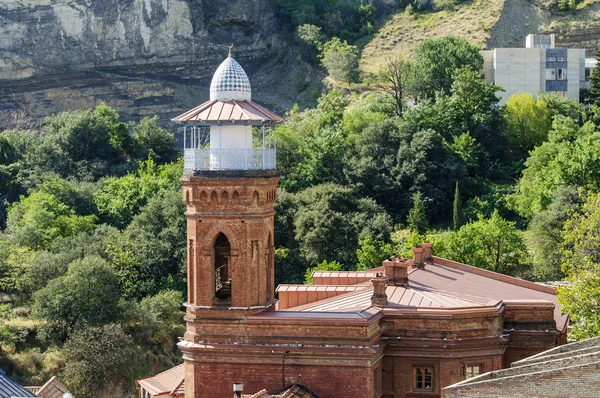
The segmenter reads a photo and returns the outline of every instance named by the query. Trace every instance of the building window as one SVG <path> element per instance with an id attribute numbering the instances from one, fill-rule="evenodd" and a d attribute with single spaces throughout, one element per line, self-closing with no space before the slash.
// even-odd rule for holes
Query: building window
<path id="1" fill-rule="evenodd" d="M 483 367 L 482 365 L 469 365 L 465 366 L 465 375 L 467 379 L 478 376 L 482 373 Z"/>
<path id="2" fill-rule="evenodd" d="M 567 69 L 565 68 L 558 68 L 558 80 L 566 80 L 567 78 Z"/>
<path id="3" fill-rule="evenodd" d="M 558 61 L 567 61 L 567 58 L 563 57 L 560 57 L 559 56 Z"/>
<path id="4" fill-rule="evenodd" d="M 556 61 L 556 58 L 554 57 L 551 57 L 547 58 L 548 63 L 549 62 L 553 62 Z"/>
<path id="5" fill-rule="evenodd" d="M 422 391 L 433 392 L 433 367 L 416 367 L 412 370 L 414 371 L 413 380 L 414 391 Z"/>
<path id="6" fill-rule="evenodd" d="M 552 68 L 547 68 L 546 71 L 546 80 L 556 80 L 556 69 Z"/>

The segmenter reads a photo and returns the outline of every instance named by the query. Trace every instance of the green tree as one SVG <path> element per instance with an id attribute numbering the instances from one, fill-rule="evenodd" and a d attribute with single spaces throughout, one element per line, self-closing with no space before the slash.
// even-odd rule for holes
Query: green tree
<path id="1" fill-rule="evenodd" d="M 421 83 L 421 87 L 420 98 L 435 98 L 436 92 L 440 91 L 450 95 L 456 69 L 465 68 L 478 72 L 483 68 L 483 59 L 479 52 L 479 48 L 469 43 L 466 39 L 449 36 L 439 39 L 426 39 L 417 48 L 414 55 L 415 69 L 420 72 L 418 78 Z"/>
<path id="2" fill-rule="evenodd" d="M 108 324 L 100 326 L 84 328 L 74 332 L 65 343 L 63 350 L 66 364 L 63 372 L 62 379 L 69 388 L 77 397 L 88 398 L 96 397 L 101 395 L 100 391 L 110 383 L 117 383 L 124 380 L 124 375 L 131 373 L 132 349 L 132 343 L 130 337 L 125 334 L 121 326 L 116 324 Z"/>
<path id="3" fill-rule="evenodd" d="M 600 315 L 597 310 L 600 299 L 600 236 L 598 232 L 600 228 L 600 194 L 595 193 L 588 196 L 580 210 L 566 221 L 563 232 L 563 251 L 564 257 L 563 270 L 572 284 L 558 288 L 558 297 L 563 311 L 569 315 L 573 324 L 573 329 L 570 338 L 581 339 L 600 335 Z"/>
<path id="4" fill-rule="evenodd" d="M 185 205 L 178 190 L 163 192 L 152 198 L 148 202 L 133 219 L 129 226 L 108 245 L 107 253 L 125 297 L 132 298 L 139 298 L 148 295 L 156 294 L 163 289 L 175 289 L 181 291 L 185 291 L 186 259 L 186 232 Z"/>
<path id="5" fill-rule="evenodd" d="M 545 210 L 550 203 L 557 188 L 563 186 L 581 187 L 594 192 L 598 192 L 600 188 L 600 134 L 595 131 L 595 127 L 590 121 L 580 127 L 573 119 L 559 115 L 554 118 L 553 129 L 549 135 L 548 141 L 535 148 L 526 162 L 522 177 L 518 186 L 517 194 L 512 197 L 512 206 L 523 217 L 530 218 L 535 214 Z"/>
<path id="6" fill-rule="evenodd" d="M 536 101 L 531 93 L 517 93 L 508 98 L 505 104 L 505 111 L 508 129 L 507 132 L 509 142 L 514 145 L 521 151 L 526 153 L 535 147 L 540 145 L 545 141 L 552 126 L 552 117 L 548 105 L 543 96 L 538 97 Z"/>
<path id="7" fill-rule="evenodd" d="M 462 223 L 462 217 L 461 204 L 459 186 L 458 181 L 456 181 L 456 185 L 454 197 L 453 208 L 453 230 L 456 231 L 459 229 Z"/>
<path id="8" fill-rule="evenodd" d="M 371 236 L 367 236 L 359 241 L 359 249 L 357 249 L 356 253 L 358 261 L 356 269 L 360 271 L 375 268 L 381 266 L 382 261 L 394 255 L 394 247 L 389 243 L 374 240 Z"/>
<path id="9" fill-rule="evenodd" d="M 345 41 L 342 42 L 339 38 L 334 37 L 323 45 L 323 49 L 321 55 L 321 60 L 322 64 L 327 70 L 330 76 L 339 81 L 352 82 L 356 81 L 357 77 L 359 51 L 357 47 L 350 45 Z"/>
<path id="10" fill-rule="evenodd" d="M 585 103 L 589 105 L 593 105 L 599 108 L 600 104 L 600 69 L 596 67 L 593 70 L 590 76 L 590 88 L 586 91 L 585 96 Z M 596 59 L 600 59 L 600 42 L 595 54 Z"/>
<path id="11" fill-rule="evenodd" d="M 488 219 L 482 218 L 463 225 L 458 231 L 447 234 L 444 239 L 444 249 L 442 256 L 446 258 L 504 274 L 515 275 L 527 273 L 529 264 L 528 251 L 523 241 L 521 232 L 516 229 L 514 222 L 510 222 L 500 217 L 497 211 Z"/>
<path id="12" fill-rule="evenodd" d="M 141 163 L 136 173 L 130 173 L 122 177 L 110 177 L 102 180 L 100 189 L 95 193 L 94 200 L 101 220 L 119 228 L 123 228 L 128 225 L 139 210 L 151 197 L 163 192 L 178 189 L 180 185 L 179 180 L 182 170 L 181 162 L 158 166 L 151 158 Z"/>
<path id="13" fill-rule="evenodd" d="M 27 197 L 21 197 L 21 202 L 13 204 L 8 214 L 6 237 L 16 245 L 25 247 L 35 250 L 47 249 L 54 240 L 60 237 L 69 237 L 92 229 L 97 219 L 95 215 L 79 216 L 68 206 L 58 200 L 54 195 L 40 191 L 36 191 Z"/>
<path id="14" fill-rule="evenodd" d="M 90 256 L 81 260 L 77 260 L 69 264 L 67 274 L 49 281 L 46 286 L 35 293 L 34 297 L 33 313 L 40 319 L 46 320 L 50 326 L 54 326 L 60 329 L 65 333 L 72 333 L 75 329 L 88 325 L 96 325 L 113 322 L 121 316 L 121 308 L 118 304 L 121 297 L 121 291 L 116 275 L 108 263 L 100 257 Z"/>
<path id="15" fill-rule="evenodd" d="M 423 201 L 421 196 L 421 192 L 419 191 L 414 195 L 413 202 L 413 206 L 408 214 L 407 221 L 410 230 L 420 234 L 424 234 L 428 230 L 429 224 L 427 218 Z"/>
<path id="16" fill-rule="evenodd" d="M 556 249 L 561 247 L 563 243 L 562 231 L 565 223 L 578 208 L 581 203 L 581 199 L 575 187 L 560 187 L 555 193 L 551 204 L 543 211 L 534 215 L 530 222 L 526 236 L 528 246 L 533 254 L 533 274 L 536 279 L 544 281 L 554 281 L 563 279 L 565 275 L 560 268 L 565 258 L 561 250 Z"/>
<path id="17" fill-rule="evenodd" d="M 167 163 L 176 161 L 178 154 L 176 148 L 177 141 L 172 134 L 158 125 L 158 116 L 151 118 L 145 117 L 138 124 L 133 124 L 133 133 L 134 149 L 136 158 L 143 160 L 151 158 L 159 164 Z"/>
<path id="18" fill-rule="evenodd" d="M 328 262 L 337 261 L 349 268 L 353 268 L 357 262 L 356 251 L 359 246 L 359 240 L 369 236 L 378 241 L 389 241 L 391 220 L 383 208 L 370 199 L 357 196 L 352 189 L 332 184 L 322 184 L 305 190 L 297 194 L 297 212 L 294 217 L 294 224 L 295 238 L 299 248 L 299 252 L 306 264 L 314 266 L 324 260 Z"/>
<path id="19" fill-rule="evenodd" d="M 30 143 L 25 157 L 25 167 L 33 173 L 39 176 L 49 172 L 65 178 L 74 175 L 82 179 L 95 179 L 107 174 L 120 174 L 132 151 L 132 144 L 127 125 L 119 121 L 119 115 L 115 110 L 104 104 L 99 104 L 95 109 L 72 111 L 58 114 L 49 118 L 45 124 L 37 140 Z"/>
<path id="20" fill-rule="evenodd" d="M 312 273 L 316 271 L 342 271 L 342 264 L 336 261 L 328 262 L 324 260 L 314 267 L 308 268 L 305 273 L 305 277 L 304 284 L 311 284 L 313 281 Z"/>

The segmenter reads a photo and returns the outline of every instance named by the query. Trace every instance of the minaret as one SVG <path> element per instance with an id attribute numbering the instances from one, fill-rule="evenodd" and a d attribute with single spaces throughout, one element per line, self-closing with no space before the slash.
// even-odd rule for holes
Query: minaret
<path id="1" fill-rule="evenodd" d="M 172 120 L 184 124 L 184 174 L 181 179 L 184 199 L 187 206 L 187 259 L 188 291 L 185 340 L 194 343 L 208 339 L 200 329 L 204 319 L 240 319 L 259 311 L 271 308 L 274 303 L 274 206 L 279 178 L 276 169 L 276 138 L 273 127 L 282 122 L 282 118 L 252 101 L 250 82 L 244 70 L 232 56 L 231 52 L 214 73 L 210 89 L 210 100 Z"/>

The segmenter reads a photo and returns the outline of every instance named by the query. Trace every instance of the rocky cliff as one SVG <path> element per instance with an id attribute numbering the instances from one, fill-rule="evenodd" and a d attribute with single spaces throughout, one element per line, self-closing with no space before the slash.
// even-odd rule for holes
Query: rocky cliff
<path id="1" fill-rule="evenodd" d="M 215 69 L 227 54 L 226 45 L 234 43 L 234 55 L 246 70 L 252 82 L 255 100 L 280 111 L 298 102 L 310 102 L 312 90 L 320 83 L 320 77 L 300 60 L 293 48 L 278 31 L 274 13 L 266 0 L 91 0 L 1 0 L 0 5 L 0 125 L 6 125 L 7 115 L 17 109 L 24 109 L 33 116 L 40 117 L 63 110 L 92 106 L 102 100 L 117 108 L 126 119 L 158 114 L 164 120 L 207 99 L 210 80 Z"/>

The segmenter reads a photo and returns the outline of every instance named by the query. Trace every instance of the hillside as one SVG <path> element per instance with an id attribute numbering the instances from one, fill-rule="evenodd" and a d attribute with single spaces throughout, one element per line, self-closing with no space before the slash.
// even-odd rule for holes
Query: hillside
<path id="1" fill-rule="evenodd" d="M 458 5 L 453 11 L 445 10 L 410 14 L 403 12 L 393 15 L 381 28 L 372 40 L 364 48 L 360 68 L 365 72 L 376 72 L 380 64 L 389 56 L 397 53 L 410 54 L 424 39 L 442 37 L 448 35 L 462 37 L 482 48 L 509 47 L 520 47 L 524 45 L 525 37 L 530 33 L 557 33 L 557 46 L 580 48 L 586 48 L 590 57 L 596 49 L 600 32 L 600 2 L 596 0 L 588 0 L 578 4 L 576 11 L 564 13 L 557 10 L 552 1 L 518 0 L 476 0 Z"/>
<path id="2" fill-rule="evenodd" d="M 93 107 L 102 100 L 117 109 L 126 120 L 136 119 L 149 115 L 160 115 L 162 125 L 180 111 L 194 106 L 207 99 L 207 91 L 212 72 L 226 54 L 226 45 L 235 43 L 235 56 L 251 77 L 255 100 L 282 113 L 297 103 L 302 107 L 313 105 L 322 85 L 323 72 L 320 68 L 303 61 L 300 48 L 293 38 L 293 27 L 280 21 L 274 5 L 281 7 L 284 1 L 256 0 L 221 3 L 186 0 L 144 0 L 91 2 L 84 0 L 8 0 L 0 2 L 0 127 L 7 127 L 12 111 L 21 110 L 37 119 L 65 110 Z M 557 32 L 559 45 L 585 48 L 591 51 L 596 47 L 600 28 L 600 1 L 583 0 L 574 12 L 559 13 L 553 0 L 470 0 L 448 10 L 407 13 L 393 7 L 397 3 L 386 0 L 372 0 L 379 22 L 372 33 L 358 40 L 364 45 L 360 67 L 363 72 L 376 72 L 380 64 L 392 53 L 409 53 L 424 39 L 453 35 L 462 37 L 483 48 L 498 46 L 521 46 L 527 33 Z"/>

